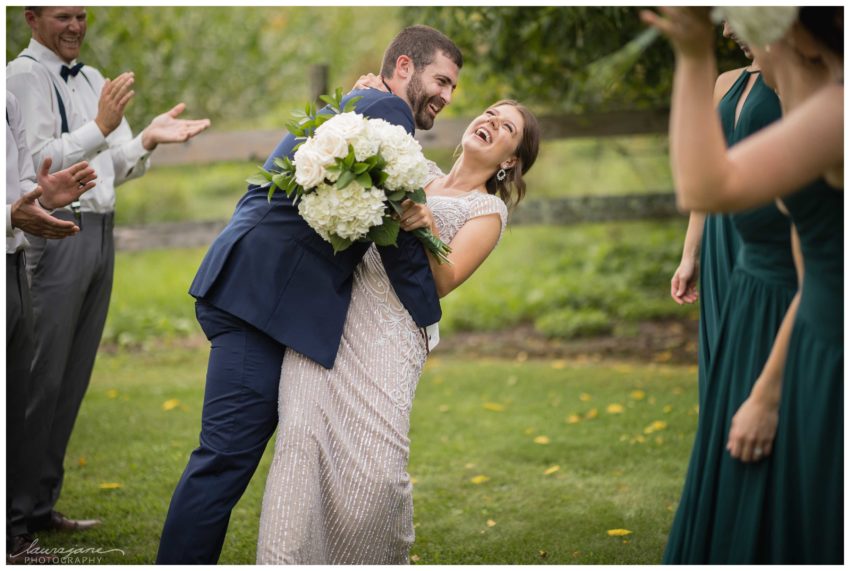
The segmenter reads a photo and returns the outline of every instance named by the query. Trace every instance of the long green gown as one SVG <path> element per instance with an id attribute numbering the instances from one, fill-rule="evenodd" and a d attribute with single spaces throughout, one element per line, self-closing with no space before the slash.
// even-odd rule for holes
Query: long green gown
<path id="1" fill-rule="evenodd" d="M 743 242 L 729 282 L 719 321 L 717 335 L 700 405 L 700 417 L 685 484 L 664 557 L 664 563 L 706 564 L 711 563 L 749 563 L 754 559 L 767 476 L 765 463 L 746 465 L 732 458 L 726 450 L 731 419 L 749 393 L 771 351 L 775 337 L 797 288 L 797 279 L 792 255 L 790 221 L 772 204 L 729 216 Z M 734 126 L 734 111 L 749 76 L 745 71 L 721 102 L 721 116 L 725 134 L 731 145 L 780 117 L 781 111 L 776 94 L 758 77 L 742 109 L 738 124 Z"/>
<path id="2" fill-rule="evenodd" d="M 714 347 L 720 331 L 720 319 L 723 305 L 729 289 L 729 280 L 740 249 L 740 237 L 729 215 L 723 214 L 708 214 L 705 219 L 700 254 L 700 311 L 698 353 L 698 380 L 699 404 L 703 404 L 708 374 L 713 359 Z M 737 126 L 735 120 L 736 108 L 752 73 L 744 70 L 718 104 L 718 111 L 728 147 L 733 145 L 778 118 L 774 108 L 775 94 L 765 94 L 766 87 L 759 76 L 741 112 Z M 752 99 L 754 92 L 757 97 Z"/>
<path id="3" fill-rule="evenodd" d="M 842 564 L 844 529 L 843 520 L 844 497 L 843 348 L 843 228 L 844 194 L 821 180 L 804 192 L 786 198 L 785 202 L 799 234 L 805 267 L 800 303 L 788 349 L 778 427 L 773 453 L 770 459 L 771 481 L 763 540 L 766 561 L 795 564 Z"/>

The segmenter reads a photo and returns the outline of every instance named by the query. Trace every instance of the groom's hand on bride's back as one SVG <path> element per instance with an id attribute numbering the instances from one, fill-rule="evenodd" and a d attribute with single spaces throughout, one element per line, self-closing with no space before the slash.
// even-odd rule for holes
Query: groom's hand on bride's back
<path id="1" fill-rule="evenodd" d="M 352 88 L 353 90 L 362 89 L 375 89 L 380 91 L 389 92 L 389 90 L 386 86 L 381 76 L 370 73 L 360 76 Z"/>

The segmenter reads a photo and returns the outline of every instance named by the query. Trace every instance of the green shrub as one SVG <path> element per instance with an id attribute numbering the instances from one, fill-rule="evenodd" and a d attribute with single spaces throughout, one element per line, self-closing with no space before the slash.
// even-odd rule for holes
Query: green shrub
<path id="1" fill-rule="evenodd" d="M 610 333 L 613 329 L 613 324 L 609 315 L 602 311 L 594 309 L 563 309 L 550 312 L 535 320 L 535 328 L 540 332 L 550 337 L 565 338 L 565 339 Z"/>

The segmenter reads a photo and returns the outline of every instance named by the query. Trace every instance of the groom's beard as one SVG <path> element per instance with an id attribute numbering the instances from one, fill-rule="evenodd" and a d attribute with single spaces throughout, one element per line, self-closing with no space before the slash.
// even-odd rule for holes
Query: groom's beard
<path id="1" fill-rule="evenodd" d="M 430 130 L 433 126 L 435 117 L 432 117 L 428 109 L 428 105 L 432 103 L 438 109 L 442 109 L 443 105 L 442 98 L 438 95 L 433 97 L 429 97 L 423 88 L 420 75 L 415 73 L 407 88 L 407 98 L 411 105 L 416 127 L 423 130 Z"/>

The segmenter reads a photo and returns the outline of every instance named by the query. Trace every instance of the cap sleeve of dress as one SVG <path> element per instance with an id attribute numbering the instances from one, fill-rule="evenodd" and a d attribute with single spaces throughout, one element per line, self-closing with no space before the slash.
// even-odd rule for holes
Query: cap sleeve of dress
<path id="1" fill-rule="evenodd" d="M 431 160 L 426 159 L 428 170 L 428 175 L 425 183 L 422 187 L 426 187 L 437 178 L 441 177 L 445 175 L 441 170 L 437 163 Z"/>
<path id="2" fill-rule="evenodd" d="M 504 202 L 498 196 L 487 194 L 482 194 L 475 198 L 470 210 L 469 219 L 492 214 L 498 214 L 501 221 L 500 240 L 506 227 L 508 216 L 508 211 Z"/>

